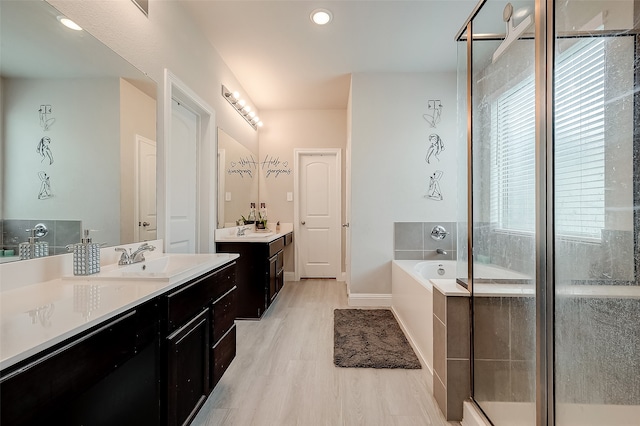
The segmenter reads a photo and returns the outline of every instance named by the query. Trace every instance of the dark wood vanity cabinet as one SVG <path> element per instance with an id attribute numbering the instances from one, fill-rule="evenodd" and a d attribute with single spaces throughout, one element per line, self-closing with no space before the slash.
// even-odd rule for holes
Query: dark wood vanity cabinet
<path id="1" fill-rule="evenodd" d="M 38 425 L 42 424 L 97 425 L 181 425 L 190 423 L 236 354 L 235 316 L 236 312 L 235 262 L 207 273 L 50 348 L 0 372 L 0 425 Z"/>
<path id="2" fill-rule="evenodd" d="M 284 247 L 292 242 L 293 234 L 289 233 L 268 243 L 235 241 L 231 242 L 216 242 L 216 250 L 220 253 L 238 253 L 236 285 L 238 289 L 237 296 L 237 319 L 260 319 L 284 285 Z"/>
<path id="3" fill-rule="evenodd" d="M 220 378 L 235 356 L 236 341 L 235 326 L 235 262 L 221 269 L 193 280 L 165 297 L 166 321 L 165 326 L 168 334 L 165 340 L 166 348 L 166 424 L 171 425 L 189 424 L 193 419 Z"/>

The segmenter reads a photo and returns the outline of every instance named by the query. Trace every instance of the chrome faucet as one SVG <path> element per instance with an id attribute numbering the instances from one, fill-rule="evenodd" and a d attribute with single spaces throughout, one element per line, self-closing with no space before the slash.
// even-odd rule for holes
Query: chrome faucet
<path id="1" fill-rule="evenodd" d="M 130 248 L 128 253 L 125 248 L 118 247 L 114 250 L 122 253 L 117 265 L 127 265 L 141 262 L 145 261 L 144 254 L 145 251 L 154 251 L 155 247 L 145 242 L 138 247 L 138 249 L 132 253 Z"/>
<path id="2" fill-rule="evenodd" d="M 247 227 L 241 226 L 243 227 L 238 227 L 237 234 L 237 236 L 244 236 L 246 231 L 249 228 Z"/>
<path id="3" fill-rule="evenodd" d="M 438 248 L 436 250 L 437 255 L 438 254 L 443 255 L 447 255 L 448 253 L 444 249 Z"/>

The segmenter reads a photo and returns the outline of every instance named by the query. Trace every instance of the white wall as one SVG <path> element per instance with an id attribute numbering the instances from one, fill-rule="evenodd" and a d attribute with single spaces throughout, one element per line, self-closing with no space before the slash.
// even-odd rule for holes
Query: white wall
<path id="1" fill-rule="evenodd" d="M 351 121 L 351 242 L 351 265 L 350 294 L 391 294 L 391 261 L 393 257 L 393 222 L 456 221 L 457 146 L 456 139 L 456 73 L 357 73 L 352 76 Z M 428 112 L 427 106 L 430 99 L 440 99 L 443 105 L 442 120 L 434 130 L 422 116 Z M 433 133 L 439 134 L 446 146 L 438 159 L 427 164 L 425 160 L 429 145 L 428 136 Z M 443 201 L 425 198 L 429 185 L 429 177 L 436 169 L 445 172 L 440 182 Z"/>
<path id="2" fill-rule="evenodd" d="M 5 127 L 5 151 L 2 156 L 4 179 L 4 219 L 17 219 L 83 220 L 84 229 L 96 229 L 94 240 L 114 245 L 119 243 L 120 231 L 120 161 L 119 104 L 119 78 L 105 79 L 4 79 Z M 40 126 L 38 111 L 41 104 L 51 105 L 54 122 L 46 132 Z M 49 175 L 53 197 L 41 200 L 37 197 L 41 188 L 41 181 L 38 176 L 38 171 L 43 171 Z M 46 136 L 51 139 L 50 147 L 54 161 L 50 165 L 48 159 L 42 159 L 36 151 L 40 139 Z M 94 99 L 100 99 L 103 108 L 96 110 Z M 96 223 L 92 218 L 102 218 Z"/>
<path id="3" fill-rule="evenodd" d="M 259 143 L 260 181 L 260 201 L 266 203 L 269 222 L 293 223 L 294 202 L 287 202 L 287 192 L 293 192 L 294 176 L 294 148 L 338 148 L 344 151 L 346 147 L 347 133 L 347 110 L 281 110 L 265 111 L 261 112 L 261 118 L 266 124 L 260 131 Z M 344 210 L 345 206 L 345 156 L 342 154 L 342 216 L 341 220 L 345 220 Z M 288 271 L 293 271 L 294 258 L 288 258 L 284 260 Z M 344 259 L 344 239 L 341 246 Z M 272 171 L 267 176 L 268 169 Z"/>

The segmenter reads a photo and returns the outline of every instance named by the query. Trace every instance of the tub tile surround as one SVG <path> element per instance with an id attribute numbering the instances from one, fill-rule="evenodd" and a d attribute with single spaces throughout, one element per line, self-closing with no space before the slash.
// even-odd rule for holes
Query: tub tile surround
<path id="1" fill-rule="evenodd" d="M 434 388 L 434 395 L 441 410 L 448 421 L 461 421 L 463 416 L 463 404 L 470 396 L 470 302 L 469 293 L 455 287 L 455 280 L 430 280 L 433 285 L 433 331 L 434 339 L 433 348 L 434 372 L 433 376 Z M 440 285 L 450 289 L 441 290 Z"/>
<path id="2" fill-rule="evenodd" d="M 456 222 L 394 222 L 394 259 L 399 260 L 456 260 Z M 449 233 L 443 240 L 437 241 L 431 238 L 431 229 L 437 225 L 444 226 Z M 448 254 L 444 255 L 436 253 L 437 248 L 445 250 Z"/>

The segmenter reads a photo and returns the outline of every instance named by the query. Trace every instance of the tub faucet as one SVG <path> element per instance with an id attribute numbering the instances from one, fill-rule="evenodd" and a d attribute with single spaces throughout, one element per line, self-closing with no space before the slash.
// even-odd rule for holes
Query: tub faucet
<path id="1" fill-rule="evenodd" d="M 442 255 L 446 255 L 448 254 L 447 251 L 444 250 L 440 248 L 437 248 L 436 251 L 436 253 Z"/>

